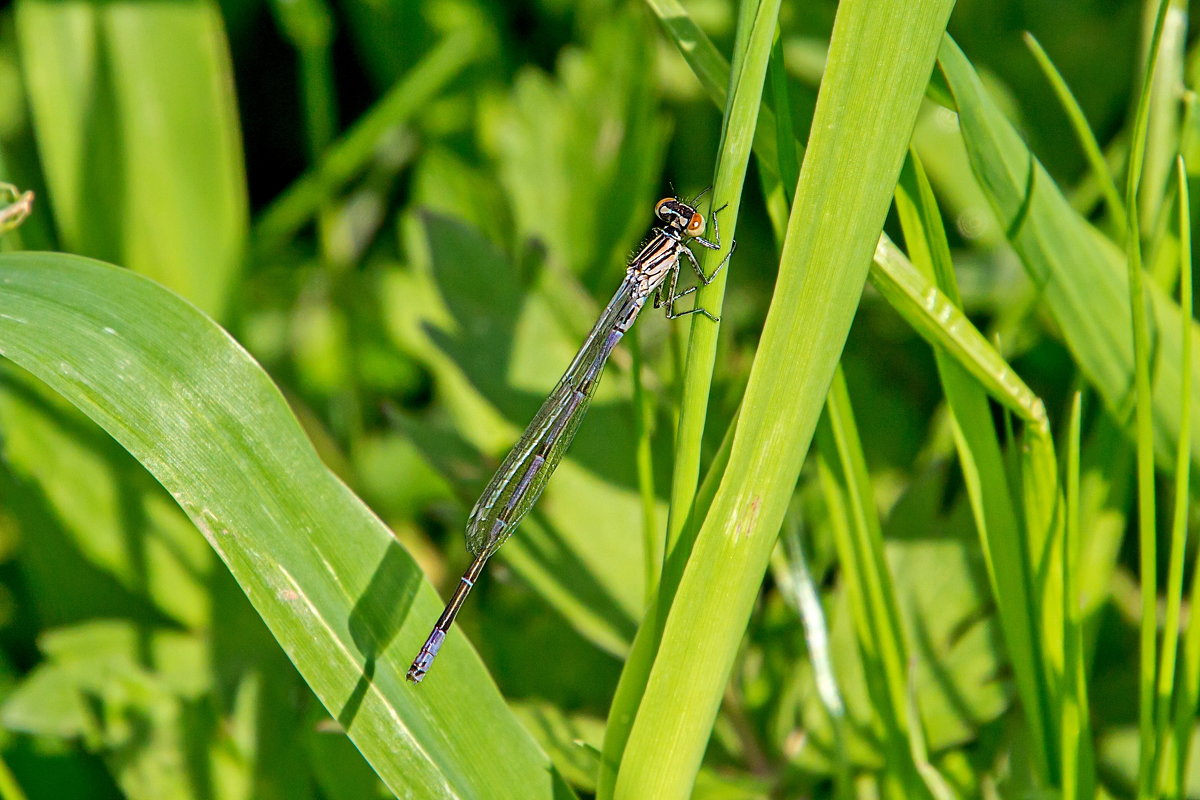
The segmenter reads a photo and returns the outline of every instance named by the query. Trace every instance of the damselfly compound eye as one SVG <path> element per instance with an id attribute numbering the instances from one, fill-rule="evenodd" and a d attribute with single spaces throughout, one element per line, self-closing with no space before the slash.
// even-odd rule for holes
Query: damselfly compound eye
<path id="1" fill-rule="evenodd" d="M 673 202 L 676 199 L 672 197 L 667 197 L 658 201 L 655 206 L 655 214 L 661 219 L 666 220 L 667 218 L 666 214 L 669 213 L 666 210 L 669 204 Z"/>
<path id="2" fill-rule="evenodd" d="M 703 233 L 705 228 L 705 221 L 703 216 L 699 213 L 694 213 L 691 218 L 687 226 L 686 231 L 690 236 L 697 236 Z"/>

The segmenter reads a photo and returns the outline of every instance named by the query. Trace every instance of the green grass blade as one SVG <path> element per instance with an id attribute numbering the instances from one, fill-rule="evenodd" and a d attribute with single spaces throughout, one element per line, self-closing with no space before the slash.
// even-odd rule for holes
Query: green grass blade
<path id="1" fill-rule="evenodd" d="M 1064 663 L 1060 737 L 1062 788 L 1062 800 L 1082 800 L 1093 797 L 1095 778 L 1087 687 L 1087 667 L 1083 644 L 1082 613 L 1078 581 L 1082 532 L 1080 524 L 1080 471 L 1082 396 L 1077 392 L 1073 399 L 1067 437 L 1066 512 L 1062 562 Z"/>
<path id="2" fill-rule="evenodd" d="M 1018 515 L 1021 509 L 1016 487 L 1012 486 L 984 392 L 963 368 L 940 352 L 935 352 L 939 374 L 953 419 L 955 439 L 962 470 L 1018 690 L 1024 704 L 1032 741 L 1035 767 L 1044 782 L 1050 779 L 1056 744 L 1055 729 L 1050 720 L 1049 696 L 1038 622 L 1040 613 L 1029 542 Z M 896 202 L 914 263 L 937 281 L 952 303 L 960 302 L 948 246 L 928 181 L 915 154 L 911 156 L 913 169 L 903 174 Z"/>
<path id="3" fill-rule="evenodd" d="M 700 263 L 709 273 L 729 251 L 735 235 L 742 192 L 748 167 L 781 0 L 762 0 L 756 3 L 747 1 L 742 6 L 743 23 L 740 27 L 728 107 L 725 114 L 713 190 L 713 208 L 727 207 L 723 213 L 722 250 L 704 252 Z M 697 313 L 692 320 L 675 451 L 670 513 L 667 531 L 667 553 L 671 553 L 679 542 L 685 522 L 689 518 L 700 472 L 700 452 L 714 365 L 719 327 Z M 717 317 L 721 314 L 726 283 L 731 270 L 725 269 L 709 285 L 698 290 L 696 305 L 707 309 Z"/>
<path id="4" fill-rule="evenodd" d="M 1174 700 L 1174 721 L 1173 748 L 1175 755 L 1171 797 L 1176 798 L 1186 797 L 1189 760 L 1198 704 L 1200 700 L 1200 615 L 1194 614 L 1189 615 L 1183 634 L 1183 661 L 1178 688 Z M 1198 553 L 1193 566 L 1192 586 L 1189 595 L 1189 604 L 1192 609 L 1200 608 L 1200 553 Z"/>
<path id="5" fill-rule="evenodd" d="M 1048 430 L 1031 427 L 1025 430 L 1011 449 L 1019 471 L 1021 498 L 1020 507 L 1035 605 L 1041 660 L 1035 667 L 1040 686 L 1046 694 L 1048 709 L 1056 709 L 1061 704 L 1062 680 L 1064 665 L 1062 561 L 1065 556 L 1062 548 L 1065 519 L 1060 472 L 1052 438 Z M 1042 721 L 1047 737 L 1056 743 L 1057 710 Z"/>
<path id="6" fill-rule="evenodd" d="M 1143 83 L 1138 99 L 1145 100 L 1144 128 L 1142 151 L 1139 155 L 1137 199 L 1141 235 L 1150 240 L 1164 223 L 1169 223 L 1169 215 L 1163 213 L 1165 199 L 1169 197 L 1172 173 L 1176 155 L 1180 147 L 1179 104 L 1184 90 L 1187 55 L 1187 34 L 1189 25 L 1188 4 L 1186 0 L 1166 0 L 1157 4 L 1152 0 L 1145 4 L 1145 11 L 1155 10 L 1154 26 L 1143 28 L 1143 34 L 1149 33 L 1149 57 L 1143 67 Z"/>
<path id="7" fill-rule="evenodd" d="M 638 488 L 641 504 L 644 565 L 645 606 L 649 607 L 653 601 L 660 579 L 665 550 L 664 537 L 657 523 L 657 503 L 654 481 L 652 439 L 654 420 L 654 397 L 645 387 L 642 379 L 643 363 L 640 337 L 636 327 L 629 332 L 629 347 L 631 354 L 635 436 L 637 441 L 636 459 Z"/>
<path id="8" fill-rule="evenodd" d="M 435 670 L 419 688 L 404 683 L 404 670 L 443 603 L 387 529 L 320 461 L 273 382 L 229 336 L 190 305 L 151 282 L 128 271 L 67 255 L 7 254 L 0 257 L 0 348 L 5 356 L 36 375 L 106 429 L 170 491 L 220 555 L 308 683 L 393 791 L 405 797 L 559 797 L 569 795 L 547 760 L 510 713 L 463 636 L 450 636 Z"/>
<path id="9" fill-rule="evenodd" d="M 1164 619 L 1155 713 L 1156 735 L 1156 750 L 1162 758 L 1168 751 L 1168 737 L 1171 729 L 1177 729 L 1180 721 L 1170 719 L 1172 702 L 1176 693 L 1182 696 L 1188 694 L 1183 687 L 1176 689 L 1176 663 L 1179 640 L 1189 509 L 1190 459 L 1184 443 L 1177 448 L 1174 493 L 1174 508 L 1165 593 L 1166 608 Z M 1177 161 L 1177 171 L 1180 280 L 1180 305 L 1189 315 L 1193 307 L 1191 256 L 1190 209 L 1186 166 L 1181 155 Z M 1189 338 L 1185 339 L 1180 367 L 1184 389 L 1181 395 L 1181 442 L 1185 443 L 1190 426 L 1192 407 L 1190 388 L 1193 379 Z M 1161 794 L 1165 780 L 1176 781 L 1176 775 L 1164 775 L 1162 767 L 1169 763 L 1163 757 L 1153 786 L 1155 794 Z M 1176 796 L 1183 796 L 1182 786 L 1174 785 L 1169 789 Z M 1173 757 L 1182 761 L 1184 751 L 1175 749 Z"/>
<path id="10" fill-rule="evenodd" d="M 1129 305 L 1133 339 L 1137 486 L 1139 575 L 1141 591 L 1141 620 L 1139 642 L 1139 741 L 1138 798 L 1147 800 L 1154 795 L 1153 787 L 1157 771 L 1154 725 L 1155 689 L 1157 666 L 1156 638 L 1157 630 L 1157 541 L 1154 472 L 1155 445 L 1150 370 L 1150 325 L 1147 316 L 1142 259 L 1141 226 L 1138 194 L 1142 181 L 1150 124 L 1151 102 L 1163 31 L 1169 0 L 1160 0 L 1151 39 L 1150 52 L 1133 125 L 1125 198 L 1127 207 L 1126 254 Z"/>
<path id="11" fill-rule="evenodd" d="M 785 110 L 776 119 L 775 131 L 779 162 L 777 173 L 781 178 L 783 195 L 789 210 L 794 200 L 794 193 L 799 173 L 800 148 L 796 139 L 791 112 L 792 102 L 788 86 L 789 80 L 783 52 L 782 35 L 777 31 L 771 55 L 768 77 L 771 87 L 771 98 L 775 108 Z M 777 229 L 778 241 L 781 245 L 786 223 L 782 222 Z"/>
<path id="12" fill-rule="evenodd" d="M 866 684 L 882 729 L 882 748 L 888 763 L 897 766 L 882 777 L 891 793 L 909 797 L 929 793 L 936 797 L 944 797 L 949 788 L 928 759 L 925 739 L 917 709 L 916 677 L 904 638 L 896 594 L 885 557 L 881 528 L 844 378 L 839 368 L 831 387 L 825 413 L 817 429 L 822 482 L 846 587 L 849 593 Z M 926 284 L 912 296 L 915 306 L 931 315 L 928 339 L 959 342 L 962 334 L 975 334 L 986 353 L 993 351 L 952 302 L 918 271 L 883 234 L 877 245 L 872 275 L 882 275 L 886 287 L 897 288 L 890 279 L 896 271 L 906 271 L 911 284 Z M 1021 381 L 1002 377 L 1013 372 L 1004 365 L 1002 373 L 984 370 L 985 379 L 1000 377 L 999 385 L 1024 387 Z M 1041 402 L 1028 389 L 1028 410 L 1041 409 Z M 780 172 L 790 177 L 788 166 L 782 163 Z M 900 204 L 905 212 L 913 207 Z"/>
<path id="13" fill-rule="evenodd" d="M 1046 427 L 1045 409 L 1012 368 L 960 310 L 946 300 L 937 286 L 914 269 L 902 251 L 884 234 L 880 237 L 870 274 L 872 283 L 918 333 L 931 343 L 944 349 L 984 385 L 991 395 L 1025 421 Z M 714 103 L 723 106 L 728 67 L 711 42 L 681 8 L 666 0 L 654 0 L 650 4 L 684 56 Z M 775 166 L 774 155 L 783 154 L 778 171 L 791 176 L 789 153 L 785 152 L 783 142 L 793 141 L 787 117 L 779 117 L 764 108 L 760 114 L 754 142 L 754 150 L 760 166 L 769 173 Z M 786 96 L 786 82 L 772 78 L 772 99 L 777 103 Z M 785 185 L 784 194 L 790 198 L 795 185 Z M 799 142 L 793 142 L 794 149 L 803 152 Z"/>
<path id="14" fill-rule="evenodd" d="M 897 765 L 899 774 L 886 778 L 893 791 L 908 796 L 922 795 L 919 779 L 935 771 L 925 769 L 925 741 L 917 713 L 910 661 L 895 590 L 885 554 L 880 521 L 844 375 L 838 367 L 817 432 L 820 478 L 857 635 L 857 654 L 863 662 L 865 682 L 883 738 L 882 749 L 889 763 Z M 907 269 L 910 285 L 926 283 L 915 305 L 936 314 L 929 330 L 949 334 L 953 341 L 960 340 L 954 334 L 974 332 L 990 351 L 970 322 L 943 313 L 953 304 L 929 305 L 939 293 L 892 244 L 893 270 L 881 271 L 881 250 L 891 243 L 886 234 L 880 236 L 871 275 Z M 799 165 L 795 157 L 796 143 L 789 113 L 776 117 L 784 202 L 790 208 L 792 190 L 799 176 Z M 825 702 L 834 724 L 832 734 L 837 747 L 835 761 L 840 790 L 845 793 L 846 749 L 840 699 L 834 698 Z M 772 54 L 772 91 L 777 108 L 790 108 L 781 44 L 778 38 Z M 782 245 L 785 223 L 776 231 Z M 885 277 L 884 283 L 891 288 L 895 285 Z M 814 653 L 814 667 L 821 668 Z"/>
<path id="15" fill-rule="evenodd" d="M 658 18 L 668 36 L 686 60 L 708 96 L 720 108 L 726 108 L 730 68 L 728 63 L 709 39 L 677 0 L 646 0 L 647 4 Z M 763 104 L 757 112 L 758 121 L 754 131 L 754 150 L 761 161 L 769 165 L 776 163 L 774 132 L 775 128 L 774 114 Z"/>
<path id="16" fill-rule="evenodd" d="M 940 349 L 976 379 L 990 396 L 1028 424 L 1048 431 L 1049 425 L 1044 404 L 984 335 L 934 281 L 917 269 L 905 254 L 886 235 L 881 237 L 877 246 L 870 274 L 872 284 L 907 323 L 930 344 Z"/>
<path id="17" fill-rule="evenodd" d="M 787 235 L 779 278 L 752 371 L 725 476 L 702 526 L 667 621 L 662 642 L 622 760 L 616 797 L 685 797 L 689 794 L 733 660 L 852 319 L 928 78 L 928 71 L 952 4 L 944 0 L 896 3 L 845 1 L 838 8 L 827 68 Z"/>
<path id="18" fill-rule="evenodd" d="M 22 68 L 49 193 L 42 200 L 53 208 L 61 245 L 68 250 L 124 264 L 165 284 L 212 314 L 221 315 L 241 264 L 248 212 L 240 133 L 223 26 L 217 5 L 199 0 L 100 3 L 24 0 L 15 7 Z"/>
<path id="19" fill-rule="evenodd" d="M 1066 114 L 1091 170 L 1093 178 L 1099 185 L 1116 229 L 1123 232 L 1127 225 L 1125 208 L 1107 161 L 1081 107 L 1065 81 L 1038 40 L 1031 33 L 1025 32 L 1025 40 Z"/>
<path id="20" fill-rule="evenodd" d="M 934 800 L 955 800 L 957 795 L 953 788 L 929 758 L 928 746 L 918 726 L 909 727 L 909 743 L 910 757 L 923 783 L 924 788 Z M 917 691 L 915 671 L 910 673 L 908 700 L 908 714 L 910 719 L 919 719 L 920 711 L 917 699 Z M 914 796 L 912 792 L 905 796 Z"/>
<path id="21" fill-rule="evenodd" d="M 860 654 L 883 741 L 880 745 L 890 767 L 881 778 L 903 797 L 921 796 L 921 788 L 909 746 L 915 720 L 909 716 L 909 657 L 895 591 L 885 556 L 882 530 L 844 375 L 838 368 L 829 390 L 825 411 L 816 431 L 822 489 L 831 517 L 838 560 L 849 595 Z"/>

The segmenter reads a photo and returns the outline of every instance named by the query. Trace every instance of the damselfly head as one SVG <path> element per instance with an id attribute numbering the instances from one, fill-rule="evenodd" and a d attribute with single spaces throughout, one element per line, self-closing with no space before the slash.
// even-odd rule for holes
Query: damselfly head
<path id="1" fill-rule="evenodd" d="M 662 220 L 680 229 L 689 236 L 698 236 L 704 233 L 705 221 L 703 215 L 697 212 L 693 206 L 673 197 L 668 197 L 660 200 L 655 207 L 655 213 Z"/>

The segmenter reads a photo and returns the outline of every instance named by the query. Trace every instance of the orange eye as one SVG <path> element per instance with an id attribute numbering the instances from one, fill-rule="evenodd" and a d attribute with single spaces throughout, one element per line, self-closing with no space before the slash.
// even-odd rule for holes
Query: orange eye
<path id="1" fill-rule="evenodd" d="M 705 223 L 703 216 L 699 213 L 694 213 L 687 226 L 687 232 L 692 235 L 698 235 L 704 231 Z"/>
<path id="2" fill-rule="evenodd" d="M 663 210 L 666 205 L 671 202 L 674 198 L 668 197 L 658 201 L 655 206 L 655 213 L 660 219 L 663 218 Z"/>

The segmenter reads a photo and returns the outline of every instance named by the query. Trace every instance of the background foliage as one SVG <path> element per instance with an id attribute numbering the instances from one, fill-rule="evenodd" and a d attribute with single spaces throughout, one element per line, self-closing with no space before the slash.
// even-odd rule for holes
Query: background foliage
<path id="1" fill-rule="evenodd" d="M 1200 449 L 1191 406 L 1190 205 L 1199 161 L 1190 21 L 1186 2 L 971 0 L 947 2 L 633 2 L 54 0 L 20 0 L 0 11 L 0 179 L 36 193 L 33 214 L 0 245 L 0 624 L 0 798 L 659 797 L 1200 796 L 1200 758 L 1186 759 L 1200 676 L 1200 626 L 1190 622 L 1195 542 L 1187 540 L 1189 470 Z M 649 312 L 615 356 L 580 435 L 541 503 L 488 569 L 425 685 L 404 686 L 403 671 L 468 559 L 460 535 L 472 500 L 584 337 L 664 193 L 694 194 L 713 183 L 726 239 L 736 231 L 738 250 L 725 281 L 699 295 L 723 320 L 665 323 Z"/>

